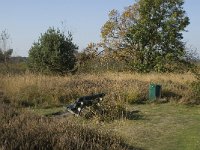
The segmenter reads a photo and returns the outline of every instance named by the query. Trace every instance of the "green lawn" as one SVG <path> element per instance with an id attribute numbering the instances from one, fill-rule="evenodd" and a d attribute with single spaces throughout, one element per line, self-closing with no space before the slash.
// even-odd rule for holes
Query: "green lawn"
<path id="1" fill-rule="evenodd" d="M 97 123 L 90 121 L 84 121 L 84 123 L 93 124 L 99 128 L 112 130 L 116 134 L 120 136 L 126 140 L 131 145 L 145 149 L 154 150 L 200 150 L 200 106 L 195 106 L 193 107 L 184 105 L 171 103 L 166 104 L 154 104 L 136 105 L 128 106 L 128 110 L 136 111 L 134 115 L 138 115 L 141 117 L 136 117 L 137 119 L 130 120 L 126 119 L 119 120 L 108 123 Z M 58 111 L 62 110 L 64 108 L 57 108 L 53 109 L 41 109 L 33 110 L 37 113 L 45 115 Z M 74 119 L 78 119 L 83 120 L 80 118 L 74 117 Z"/>
<path id="2" fill-rule="evenodd" d="M 143 117 L 139 120 L 131 120 L 121 121 L 121 123 L 117 122 L 114 123 L 110 126 L 114 126 L 113 130 L 126 139 L 132 145 L 146 149 L 159 150 L 199 150 L 200 148 L 200 107 L 191 107 L 183 105 L 177 104 L 151 104 L 147 105 L 139 105 L 131 107 L 134 110 L 139 110 L 139 112 Z"/>

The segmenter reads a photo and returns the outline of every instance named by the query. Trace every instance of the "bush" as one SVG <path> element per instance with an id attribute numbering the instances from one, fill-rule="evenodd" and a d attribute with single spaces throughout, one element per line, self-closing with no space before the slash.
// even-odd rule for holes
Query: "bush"
<path id="1" fill-rule="evenodd" d="M 123 119 L 121 118 L 126 118 L 126 110 L 124 106 L 117 104 L 113 104 L 105 103 L 100 106 L 100 107 L 96 105 L 89 108 L 90 109 L 84 110 L 83 109 L 83 113 L 81 115 L 86 119 L 96 119 L 96 121 L 103 122 L 109 122 L 114 120 Z"/>
<path id="2" fill-rule="evenodd" d="M 190 103 L 196 104 L 200 104 L 200 81 L 196 81 L 191 84 L 192 90 L 192 95 Z"/>
<path id="3" fill-rule="evenodd" d="M 56 31 L 54 28 L 50 28 L 43 34 L 42 34 L 38 41 L 39 42 L 34 43 L 29 52 L 28 64 L 30 69 L 31 70 L 35 72 L 49 73 L 64 74 L 73 70 L 76 64 L 75 53 L 78 47 L 72 42 L 73 38 L 70 32 L 67 38 L 64 33 L 60 33 L 62 32 L 58 29 Z"/>

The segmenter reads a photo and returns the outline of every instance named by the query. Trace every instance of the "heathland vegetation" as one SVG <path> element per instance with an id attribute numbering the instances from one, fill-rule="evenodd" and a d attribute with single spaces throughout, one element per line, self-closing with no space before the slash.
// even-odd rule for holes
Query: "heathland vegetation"
<path id="1" fill-rule="evenodd" d="M 0 62 L 0 149 L 96 149 L 160 149 L 199 149 L 200 125 L 200 113 L 199 109 L 200 99 L 200 81 L 199 66 L 192 55 L 186 50 L 182 34 L 186 27 L 189 23 L 189 19 L 182 7 L 184 2 L 181 0 L 168 0 L 164 1 L 160 0 L 141 0 L 128 7 L 121 14 L 116 10 L 109 11 L 109 19 L 103 26 L 101 30 L 102 43 L 91 43 L 82 51 L 78 51 L 78 46 L 74 44 L 72 35 L 69 31 L 67 36 L 61 30 L 51 27 L 43 34 L 39 37 L 38 42 L 34 43 L 30 49 L 28 58 L 18 57 L 12 57 L 13 50 L 8 46 L 9 37 L 7 32 L 3 31 L 1 35 Z M 79 97 L 102 92 L 106 94 L 100 108 L 93 107 L 83 110 L 80 117 L 76 117 L 72 115 L 61 115 L 65 110 L 66 105 L 70 104 Z M 162 86 L 161 98 L 153 101 L 149 100 L 149 83 L 158 84 Z"/>

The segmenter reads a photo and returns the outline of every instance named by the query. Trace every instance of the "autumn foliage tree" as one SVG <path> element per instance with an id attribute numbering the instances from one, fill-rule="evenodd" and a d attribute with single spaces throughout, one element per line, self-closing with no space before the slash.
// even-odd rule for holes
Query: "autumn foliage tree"
<path id="1" fill-rule="evenodd" d="M 113 58 L 125 61 L 129 65 L 135 70 L 143 72 L 155 71 L 162 72 L 169 71 L 173 71 L 181 67 L 179 66 L 187 64 L 185 57 L 186 57 L 185 44 L 182 40 L 183 36 L 182 34 L 189 23 L 189 19 L 186 15 L 186 13 L 183 8 L 184 0 L 140 0 L 131 6 L 127 7 L 121 15 L 117 10 L 112 10 L 109 14 L 109 19 L 102 28 L 101 32 L 102 40 L 102 44 L 107 54 L 112 56 Z"/>

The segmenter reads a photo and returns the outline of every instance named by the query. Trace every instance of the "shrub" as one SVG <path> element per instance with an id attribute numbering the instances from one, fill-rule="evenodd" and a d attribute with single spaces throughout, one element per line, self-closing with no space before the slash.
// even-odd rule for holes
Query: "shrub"
<path id="1" fill-rule="evenodd" d="M 191 84 L 192 91 L 192 95 L 190 103 L 196 104 L 200 104 L 200 82 L 198 81 L 196 81 Z"/>
<path id="2" fill-rule="evenodd" d="M 28 62 L 30 70 L 37 72 L 47 73 L 51 73 L 64 74 L 73 70 L 75 66 L 76 61 L 75 57 L 75 53 L 78 47 L 72 42 L 73 38 L 70 32 L 67 38 L 64 33 L 62 33 L 59 29 L 55 30 L 54 28 L 50 28 L 43 34 L 42 34 L 38 41 L 39 42 L 34 43 L 29 52 L 29 55 Z"/>
<path id="3" fill-rule="evenodd" d="M 109 122 L 114 120 L 123 119 L 121 118 L 126 118 L 126 110 L 124 106 L 119 104 L 112 104 L 104 103 L 104 104 L 99 107 L 100 106 L 94 106 L 86 110 L 83 110 L 83 114 L 80 114 L 86 119 L 96 119 L 96 121 L 103 122 Z"/>

